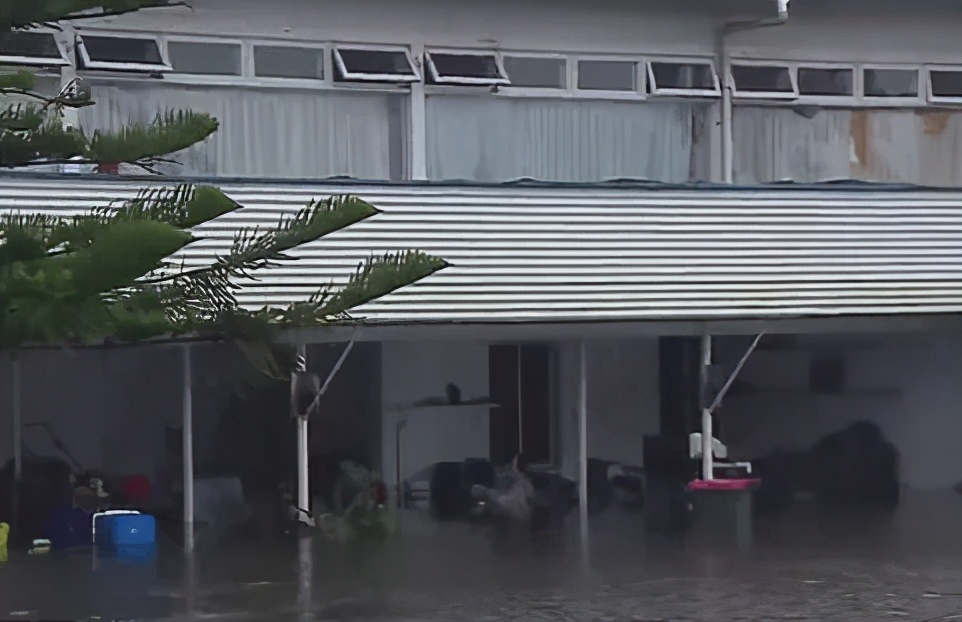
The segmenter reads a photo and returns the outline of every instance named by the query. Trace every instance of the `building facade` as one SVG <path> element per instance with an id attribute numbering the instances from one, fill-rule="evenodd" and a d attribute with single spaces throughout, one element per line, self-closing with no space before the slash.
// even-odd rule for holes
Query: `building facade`
<path id="1" fill-rule="evenodd" d="M 716 332 L 739 334 L 774 329 L 765 320 L 810 317 L 833 324 L 828 342 L 757 357 L 760 392 L 733 405 L 732 446 L 765 453 L 780 437 L 752 438 L 780 407 L 816 437 L 838 429 L 854 417 L 874 419 L 900 444 L 909 485 L 942 489 L 962 476 L 957 450 L 962 289 L 962 5 L 955 0 L 793 0 L 786 21 L 774 0 L 570 0 L 409 1 L 195 0 L 192 8 L 170 8 L 77 23 L 1 52 L 0 61 L 45 66 L 39 87 L 51 92 L 83 77 L 97 103 L 65 119 L 90 131 L 149 121 L 163 110 L 185 108 L 213 114 L 222 126 L 214 138 L 179 155 L 164 173 L 214 179 L 244 206 L 189 252 L 199 262 L 230 245 L 232 228 L 273 221 L 311 198 L 344 190 L 368 198 L 385 213 L 294 252 L 301 260 L 245 291 L 250 305 L 284 304 L 346 277 L 367 254 L 415 247 L 449 259 L 453 266 L 367 306 L 361 316 L 421 332 L 372 332 L 357 339 L 381 342 L 358 384 L 367 402 L 320 405 L 336 421 L 370 421 L 363 440 L 388 481 L 412 475 L 433 460 L 495 454 L 491 432 L 533 420 L 532 410 L 549 411 L 550 458 L 573 477 L 578 467 L 581 403 L 589 410 L 586 449 L 594 456 L 638 463 L 642 436 L 657 432 L 668 410 L 658 338 L 667 335 L 695 335 L 712 322 L 756 320 Z M 176 423 L 178 400 L 149 400 L 143 428 L 124 423 L 145 398 L 128 387 L 149 386 L 150 395 L 177 398 L 179 359 L 149 354 L 110 364 L 99 352 L 77 360 L 25 362 L 24 420 L 53 420 L 86 442 L 90 462 L 150 472 L 157 465 L 163 423 Z M 470 398 L 495 392 L 493 344 L 551 343 L 552 355 L 537 389 L 523 386 L 519 370 L 508 424 L 495 424 L 498 414 L 440 410 L 408 426 L 403 461 L 397 454 L 404 405 L 439 394 L 452 381 Z M 0 179 L 0 208 L 29 211 L 82 209 L 134 194 L 144 180 L 16 175 Z M 804 382 L 810 350 L 828 347 L 856 370 L 842 395 L 812 396 Z M 924 315 L 950 319 L 920 339 L 892 339 L 884 322 L 861 327 L 868 314 L 912 322 Z M 57 409 L 49 384 L 66 377 L 103 421 Z M 845 179 L 933 188 L 753 187 L 782 180 L 805 184 Z M 227 390 L 212 370 L 195 371 L 211 402 L 201 409 L 219 416 Z M 579 394 L 579 339 L 589 341 L 587 399 Z M 867 330 L 877 334 L 861 351 L 835 334 Z M 90 388 L 119 386 L 110 402 L 98 403 Z M 746 188 L 697 187 L 698 182 L 736 183 Z M 346 341 L 356 336 L 347 330 L 325 339 Z M 465 323 L 488 324 L 486 330 L 461 330 Z M 587 321 L 611 326 L 592 334 Z M 520 403 L 537 392 L 536 408 Z"/>
<path id="2" fill-rule="evenodd" d="M 675 2 L 497 0 L 481 3 L 418 0 L 406 3 L 281 0 L 270 4 L 231 0 L 199 0 L 193 5 L 80 22 L 2 59 L 49 66 L 41 86 L 52 90 L 79 75 L 90 83 L 97 105 L 80 110 L 71 121 L 91 130 L 151 119 L 159 110 L 186 108 L 213 114 L 222 125 L 215 138 L 181 155 L 182 166 L 164 171 L 203 176 L 312 179 L 345 176 L 357 179 L 498 182 L 529 178 L 545 181 L 588 182 L 616 179 L 642 179 L 666 182 L 716 181 L 749 184 L 782 181 L 809 182 L 844 179 L 943 186 L 962 186 L 962 6 L 949 0 L 928 0 L 910 5 L 889 0 L 796 0 L 781 20 L 774 0 L 686 0 Z"/>

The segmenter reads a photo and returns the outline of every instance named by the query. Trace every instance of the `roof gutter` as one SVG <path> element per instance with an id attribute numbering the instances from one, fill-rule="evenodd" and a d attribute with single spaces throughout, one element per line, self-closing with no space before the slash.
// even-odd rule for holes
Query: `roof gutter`
<path id="1" fill-rule="evenodd" d="M 788 21 L 790 0 L 775 0 L 777 7 L 777 16 L 760 20 L 732 22 L 724 23 L 717 31 L 717 53 L 721 87 L 721 112 L 720 117 L 721 143 L 721 159 L 722 179 L 723 183 L 730 184 L 734 183 L 734 169 L 733 106 L 733 87 L 731 77 L 731 61 L 726 40 L 731 33 L 782 25 Z"/>

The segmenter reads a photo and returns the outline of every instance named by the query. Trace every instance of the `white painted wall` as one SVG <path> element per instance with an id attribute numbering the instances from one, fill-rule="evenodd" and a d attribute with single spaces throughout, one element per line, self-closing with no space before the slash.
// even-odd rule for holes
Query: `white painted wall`
<path id="1" fill-rule="evenodd" d="M 346 41 L 403 44 L 423 43 L 435 46 L 497 47 L 516 50 L 559 49 L 584 52 L 649 49 L 679 54 L 711 53 L 711 19 L 705 0 L 684 0 L 672 3 L 638 2 L 628 3 L 606 0 L 600 2 L 532 0 L 522 2 L 509 0 L 463 1 L 424 0 L 339 2 L 335 0 L 278 0 L 269 5 L 255 0 L 198 0 L 191 3 L 195 10 L 177 9 L 143 12 L 110 20 L 111 27 L 146 29 L 156 32 L 273 37 L 312 41 Z"/>
<path id="2" fill-rule="evenodd" d="M 395 430 L 400 415 L 409 421 L 402 433 L 402 476 L 407 478 L 432 462 L 489 456 L 489 421 L 486 411 L 461 408 L 437 407 L 399 415 L 397 407 L 429 396 L 442 395 L 447 381 L 460 386 L 464 398 L 486 395 L 488 390 L 488 345 L 483 343 L 423 342 L 385 342 L 382 347 L 384 419 L 383 430 L 383 455 L 385 482 L 395 482 Z M 588 343 L 588 456 L 636 464 L 642 464 L 642 439 L 644 435 L 658 433 L 659 423 L 658 343 L 656 339 L 614 341 L 597 341 Z M 579 345 L 575 343 L 557 343 L 558 377 L 557 413 L 553 413 L 559 453 L 555 461 L 567 477 L 576 478 L 578 466 L 578 427 Z"/>
<path id="3" fill-rule="evenodd" d="M 758 457 L 781 447 L 787 450 L 808 448 L 826 434 L 838 431 L 858 420 L 873 420 L 900 450 L 903 481 L 912 488 L 943 488 L 962 482 L 962 453 L 958 450 L 962 435 L 962 334 L 927 335 L 884 336 L 851 346 L 845 352 L 847 387 L 843 394 L 836 396 L 815 396 L 807 390 L 809 360 L 817 350 L 783 351 L 760 351 L 752 355 L 740 376 L 761 389 L 758 393 L 727 398 L 720 414 L 725 442 L 733 454 L 750 458 Z"/>
<path id="4" fill-rule="evenodd" d="M 458 461 L 473 457 L 488 458 L 490 449 L 488 409 L 481 407 L 437 407 L 403 410 L 409 404 L 429 397 L 444 396 L 446 384 L 453 383 L 461 389 L 462 399 L 487 396 L 489 389 L 487 344 L 449 341 L 383 342 L 381 351 L 382 371 L 382 457 L 384 481 L 390 486 L 396 482 L 396 433 L 398 420 L 408 421 L 401 434 L 401 475 L 406 479 L 430 464 L 440 461 Z"/>
<path id="5" fill-rule="evenodd" d="M 657 339 L 631 339 L 614 341 L 591 341 L 586 344 L 587 364 L 587 445 L 589 457 L 641 465 L 643 460 L 642 444 L 644 435 L 658 434 L 660 423 L 659 352 Z M 559 463 L 566 477 L 576 478 L 578 466 L 579 343 L 564 343 L 559 348 L 559 429 L 561 453 Z"/>
<path id="6" fill-rule="evenodd" d="M 339 2 L 335 0 L 276 0 L 268 5 L 257 0 L 193 0 L 193 9 L 179 8 L 147 11 L 115 18 L 95 25 L 159 32 L 247 37 L 252 36 L 312 41 L 346 41 L 444 46 L 497 47 L 508 50 L 549 50 L 594 53 L 714 54 L 714 25 L 718 22 L 771 16 L 775 0 L 677 0 L 673 2 L 602 0 L 489 0 L 482 2 L 430 0 Z M 831 61 L 958 63 L 962 55 L 962 37 L 958 36 L 962 5 L 952 0 L 931 0 L 909 3 L 892 0 L 794 0 L 788 25 L 733 34 L 728 41 L 734 54 Z"/>

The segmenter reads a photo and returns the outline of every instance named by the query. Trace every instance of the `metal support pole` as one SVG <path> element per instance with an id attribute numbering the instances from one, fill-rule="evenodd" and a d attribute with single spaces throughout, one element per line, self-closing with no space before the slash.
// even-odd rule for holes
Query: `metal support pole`
<path id="1" fill-rule="evenodd" d="M 522 348 L 520 344 L 516 347 L 517 381 L 517 386 L 518 430 L 517 428 L 518 435 L 517 454 L 520 456 L 523 452 L 524 447 L 523 444 L 523 415 L 522 384 Z"/>
<path id="2" fill-rule="evenodd" d="M 757 347 L 764 333 L 759 333 L 754 339 L 752 343 L 743 355 L 730 375 L 709 407 L 709 410 L 712 414 L 721 404 L 723 399 L 741 371 L 749 358 Z"/>
<path id="3" fill-rule="evenodd" d="M 583 340 L 580 344 L 580 354 L 579 358 L 580 368 L 578 422 L 579 432 L 579 517 L 582 563 L 586 569 L 589 564 L 588 496 L 588 467 L 587 444 L 587 364 L 586 345 Z"/>
<path id="4" fill-rule="evenodd" d="M 702 446 L 702 480 L 713 480 L 713 428 L 712 415 L 708 401 L 709 379 L 709 372 L 712 361 L 712 349 L 711 336 L 706 334 L 702 339 L 702 349 L 700 383 L 701 394 L 700 399 L 700 404 L 702 416 L 701 422 Z"/>
<path id="5" fill-rule="evenodd" d="M 189 555 L 194 549 L 194 475 L 192 413 L 192 370 L 190 345 L 182 345 L 182 417 L 183 493 L 184 548 Z"/>
<path id="6" fill-rule="evenodd" d="M 13 425 L 12 434 L 13 448 L 14 474 L 11 503 L 12 507 L 11 525 L 15 535 L 19 535 L 21 528 L 19 517 L 20 497 L 23 475 L 23 422 L 21 372 L 21 363 L 18 355 L 14 352 L 11 356 L 11 390 Z"/>
<path id="7" fill-rule="evenodd" d="M 299 416 L 303 413 L 295 413 L 297 429 L 297 482 L 298 486 L 297 503 L 298 521 L 310 525 L 312 521 L 310 515 L 309 456 L 309 437 L 308 420 L 306 416 Z M 295 362 L 295 372 L 305 372 L 307 368 L 306 345 L 298 344 Z"/>
<path id="8" fill-rule="evenodd" d="M 310 514 L 309 453 L 309 439 L 308 416 L 313 409 L 319 396 L 318 394 L 305 413 L 294 412 L 297 428 L 297 482 L 298 486 L 297 503 L 298 522 L 311 527 L 315 526 Z M 298 542 L 298 600 L 299 619 L 307 620 L 311 618 L 313 607 L 312 585 L 313 581 L 313 539 L 309 533 L 301 533 Z M 305 344 L 297 344 L 294 371 L 292 378 L 292 409 L 296 409 L 294 386 L 296 374 L 307 372 L 307 353 Z"/>

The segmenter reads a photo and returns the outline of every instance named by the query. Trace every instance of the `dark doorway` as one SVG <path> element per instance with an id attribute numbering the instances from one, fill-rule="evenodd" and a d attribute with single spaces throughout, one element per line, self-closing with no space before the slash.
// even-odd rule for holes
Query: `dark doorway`
<path id="1" fill-rule="evenodd" d="M 685 337 L 663 337 L 659 339 L 660 411 L 660 424 L 661 436 L 669 438 L 681 448 L 686 448 L 688 435 L 692 432 L 700 429 L 699 389 L 700 357 L 701 347 L 699 338 Z"/>
<path id="2" fill-rule="evenodd" d="M 525 461 L 549 461 L 551 457 L 551 381 L 551 350 L 549 346 L 533 345 L 495 345 L 489 347 L 489 390 L 492 401 L 501 407 L 492 409 L 490 419 L 490 455 L 494 464 L 506 464 L 517 454 L 521 453 Z"/>

